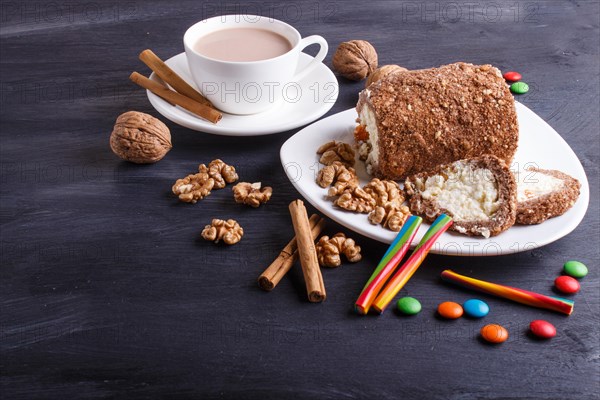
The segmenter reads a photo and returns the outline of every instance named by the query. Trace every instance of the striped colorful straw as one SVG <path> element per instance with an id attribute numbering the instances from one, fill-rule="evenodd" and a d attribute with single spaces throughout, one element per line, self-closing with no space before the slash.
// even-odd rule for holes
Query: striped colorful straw
<path id="1" fill-rule="evenodd" d="M 521 289 L 479 280 L 458 274 L 450 270 L 444 270 L 441 274 L 441 278 L 448 282 L 454 283 L 466 288 L 497 296 L 503 298 L 534 307 L 547 309 L 569 315 L 573 312 L 574 304 L 572 300 L 551 296 L 547 296 Z"/>
<path id="2" fill-rule="evenodd" d="M 409 258 L 400 268 L 372 303 L 372 307 L 381 314 L 397 294 L 417 270 L 426 257 L 436 241 L 452 224 L 452 219 L 445 214 L 441 214 L 433 223 Z"/>
<path id="3" fill-rule="evenodd" d="M 367 314 L 373 300 L 406 253 L 419 227 L 422 222 L 422 218 L 415 216 L 410 216 L 378 264 L 376 268 L 364 287 L 358 299 L 355 304 L 355 308 L 359 314 Z"/>

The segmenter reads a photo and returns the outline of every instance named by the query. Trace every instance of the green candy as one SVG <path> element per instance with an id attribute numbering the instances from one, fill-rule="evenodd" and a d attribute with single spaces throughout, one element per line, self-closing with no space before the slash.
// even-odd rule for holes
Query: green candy
<path id="1" fill-rule="evenodd" d="M 588 269 L 585 264 L 578 261 L 570 260 L 565 263 L 563 269 L 566 274 L 575 278 L 581 278 L 585 277 L 588 273 Z"/>
<path id="2" fill-rule="evenodd" d="M 529 91 L 529 87 L 527 83 L 523 82 L 516 82 L 510 85 L 510 90 L 514 93 L 519 94 L 523 94 L 528 92 Z"/>
<path id="3" fill-rule="evenodd" d="M 397 305 L 398 310 L 404 314 L 409 315 L 413 315 L 418 314 L 421 310 L 421 306 L 420 302 L 416 299 L 412 297 L 404 297 L 398 300 Z"/>

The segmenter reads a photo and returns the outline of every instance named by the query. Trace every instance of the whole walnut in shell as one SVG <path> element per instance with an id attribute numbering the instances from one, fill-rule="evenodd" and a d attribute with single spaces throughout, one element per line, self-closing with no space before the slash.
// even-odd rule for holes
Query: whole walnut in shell
<path id="1" fill-rule="evenodd" d="M 341 43 L 334 54 L 333 59 L 333 66 L 336 71 L 344 77 L 348 79 L 358 81 L 363 79 L 372 73 L 378 67 L 378 57 L 374 48 L 369 42 L 362 40 L 353 40 Z"/>
<path id="2" fill-rule="evenodd" d="M 161 160 L 172 147 L 170 131 L 166 125 L 159 120 L 147 114 L 134 111 L 129 111 L 120 115 L 117 119 L 110 137 L 110 147 L 116 155 L 125 160 L 135 163 L 142 164 L 153 163 Z"/>
<path id="3" fill-rule="evenodd" d="M 370 75 L 368 77 L 365 87 L 369 87 L 370 85 L 379 81 L 389 75 L 404 71 L 407 71 L 407 69 L 403 67 L 397 65 L 391 64 L 393 65 L 385 65 L 378 68 Z"/>

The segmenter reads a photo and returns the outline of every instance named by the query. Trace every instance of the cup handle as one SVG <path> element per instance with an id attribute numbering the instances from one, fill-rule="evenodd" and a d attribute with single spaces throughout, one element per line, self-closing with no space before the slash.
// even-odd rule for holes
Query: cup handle
<path id="1" fill-rule="evenodd" d="M 318 53 L 311 62 L 302 69 L 296 73 L 292 79 L 294 81 L 298 81 L 305 77 L 309 73 L 317 67 L 324 59 L 327 54 L 328 50 L 328 45 L 326 41 L 322 36 L 316 35 L 312 35 L 307 37 L 300 40 L 299 45 L 301 51 L 308 46 L 313 44 L 317 44 L 321 47 Z"/>

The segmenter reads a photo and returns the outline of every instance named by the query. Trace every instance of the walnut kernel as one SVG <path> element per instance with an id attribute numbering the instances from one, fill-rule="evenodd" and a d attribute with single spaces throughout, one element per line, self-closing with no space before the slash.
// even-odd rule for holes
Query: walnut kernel
<path id="1" fill-rule="evenodd" d="M 208 167 L 204 164 L 200 164 L 198 168 L 198 173 L 189 175 L 182 179 L 178 179 L 175 183 L 172 188 L 173 193 L 178 196 L 181 201 L 195 203 L 200 200 L 209 195 L 213 189 L 220 189 L 225 187 L 226 183 L 231 183 L 236 181 L 238 177 L 234 167 L 225 163 L 219 159 L 215 159 L 209 163 Z"/>
<path id="2" fill-rule="evenodd" d="M 328 191 L 328 196 L 337 196 L 347 189 L 350 189 L 359 185 L 359 180 L 353 167 L 347 167 L 342 163 L 338 161 L 334 161 L 331 165 L 325 167 L 320 170 L 317 176 L 317 184 L 322 187 L 326 187 L 330 185 L 334 185 Z"/>
<path id="3" fill-rule="evenodd" d="M 381 206 L 376 206 L 368 215 L 368 220 L 374 225 L 382 223 L 387 215 L 385 208 Z"/>
<path id="4" fill-rule="evenodd" d="M 120 115 L 117 119 L 110 137 L 110 146 L 113 152 L 122 159 L 139 164 L 153 163 L 161 160 L 172 147 L 170 131 L 166 125 L 156 118 L 150 115 L 143 113 L 134 111 L 130 111 Z"/>
<path id="5" fill-rule="evenodd" d="M 382 225 L 386 228 L 396 232 L 400 231 L 402 227 L 411 214 L 409 208 L 406 206 L 402 206 L 398 209 L 391 209 L 388 213 Z"/>
<path id="6" fill-rule="evenodd" d="M 209 176 L 208 171 L 205 165 L 201 163 L 198 173 L 189 175 L 182 179 L 178 179 L 172 187 L 172 192 L 179 197 L 182 202 L 195 203 L 200 200 L 209 195 L 214 186 L 215 180 Z"/>
<path id="7" fill-rule="evenodd" d="M 226 164 L 226 163 L 219 159 L 215 159 L 209 163 L 208 170 L 209 176 L 215 180 L 215 189 L 220 189 L 225 187 L 227 183 L 232 183 L 238 180 L 238 175 L 236 171 L 234 166 Z"/>
<path id="8" fill-rule="evenodd" d="M 384 206 L 391 202 L 398 209 L 405 199 L 397 182 L 392 180 L 381 180 L 377 178 L 373 178 L 363 189 L 372 196 L 376 201 L 378 206 Z"/>
<path id="9" fill-rule="evenodd" d="M 373 210 L 376 205 L 376 200 L 368 193 L 358 186 L 345 191 L 334 201 L 334 205 L 347 210 L 362 213 L 367 213 Z"/>
<path id="10" fill-rule="evenodd" d="M 227 220 L 227 221 L 219 219 L 213 219 L 210 225 L 206 225 L 201 234 L 204 239 L 210 241 L 217 243 L 221 240 L 227 244 L 232 245 L 240 241 L 244 233 L 243 228 L 235 220 L 231 219 Z"/>
<path id="11" fill-rule="evenodd" d="M 392 231 L 398 232 L 406 221 L 410 215 L 410 211 L 408 207 L 403 205 L 396 207 L 393 203 L 389 203 L 384 206 L 377 206 L 368 214 L 368 220 L 373 224 L 380 224 L 384 227 Z"/>
<path id="12" fill-rule="evenodd" d="M 355 162 L 355 154 L 354 150 L 350 144 L 342 142 L 336 142 L 335 140 L 324 144 L 317 149 L 317 154 L 321 155 L 319 162 L 325 165 L 330 165 L 334 162 L 337 161 L 341 162 L 349 167 L 353 166 Z"/>
<path id="13" fill-rule="evenodd" d="M 381 180 L 375 177 L 364 187 L 365 191 L 371 195 L 376 200 L 376 207 L 368 214 L 368 220 L 373 224 L 380 224 L 385 228 L 398 232 L 410 214 L 408 207 L 401 205 L 405 202 L 405 198 L 397 182 L 390 180 Z"/>
<path id="14" fill-rule="evenodd" d="M 341 43 L 334 54 L 332 60 L 334 69 L 344 77 L 348 79 L 358 81 L 363 79 L 372 73 L 377 68 L 378 58 L 375 48 L 368 42 L 363 40 L 352 40 L 350 41 Z"/>
<path id="15" fill-rule="evenodd" d="M 322 236 L 316 244 L 316 248 L 318 259 L 320 266 L 333 268 L 341 266 L 341 254 L 343 254 L 349 262 L 356 262 L 360 261 L 362 257 L 361 253 L 361 247 L 357 245 L 353 239 L 347 237 L 342 233 L 337 233 L 332 237 Z"/>
<path id="16" fill-rule="evenodd" d="M 232 187 L 235 202 L 238 203 L 245 204 L 255 208 L 259 207 L 260 205 L 269 201 L 272 195 L 272 188 L 268 186 L 261 188 L 261 182 L 251 183 L 245 182 L 241 182 Z"/>

